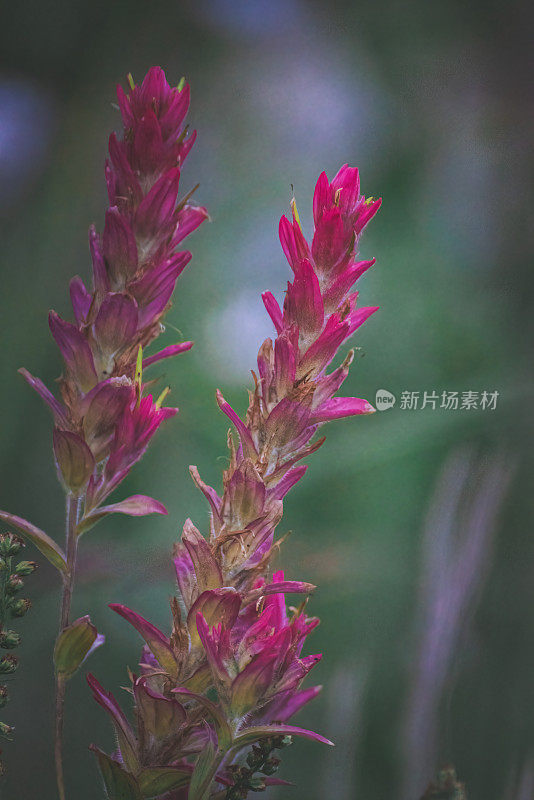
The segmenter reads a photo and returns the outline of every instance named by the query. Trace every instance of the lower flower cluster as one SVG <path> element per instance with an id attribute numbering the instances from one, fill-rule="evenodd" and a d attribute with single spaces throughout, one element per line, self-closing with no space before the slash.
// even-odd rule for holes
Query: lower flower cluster
<path id="1" fill-rule="evenodd" d="M 168 637 L 141 616 L 122 605 L 113 604 L 111 608 L 132 624 L 145 641 L 138 675 L 131 675 L 131 689 L 135 704 L 136 725 L 132 727 L 113 696 L 105 691 L 93 675 L 87 677 L 95 698 L 111 717 L 118 740 L 118 751 L 111 758 L 96 750 L 110 797 L 114 797 L 115 787 L 121 782 L 129 785 L 132 798 L 149 798 L 180 790 L 190 799 L 207 797 L 212 782 L 232 798 L 248 796 L 242 792 L 285 782 L 273 776 L 279 761 L 270 757 L 271 750 L 289 743 L 286 737 L 299 736 L 330 744 L 322 735 L 287 724 L 291 717 L 320 691 L 320 687 L 301 688 L 302 681 L 319 660 L 320 655 L 301 655 L 305 639 L 319 622 L 305 614 L 306 600 L 288 613 L 285 593 L 312 589 L 311 585 L 285 581 L 283 572 L 275 572 L 269 585 L 260 577 L 246 595 L 231 586 L 220 586 L 220 570 L 206 540 L 186 540 L 192 563 L 187 577 L 182 564 L 177 571 L 182 588 L 188 579 L 193 590 L 182 594 L 182 609 L 175 598 L 171 604 L 173 627 Z M 236 756 L 253 746 L 247 757 L 248 766 L 235 765 Z"/>

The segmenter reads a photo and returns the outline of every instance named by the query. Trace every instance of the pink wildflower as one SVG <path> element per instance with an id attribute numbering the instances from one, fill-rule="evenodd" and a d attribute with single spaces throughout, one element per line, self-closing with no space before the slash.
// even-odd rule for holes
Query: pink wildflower
<path id="1" fill-rule="evenodd" d="M 301 683 L 322 656 L 302 654 L 306 639 L 320 621 L 305 614 L 306 600 L 315 587 L 300 581 L 286 580 L 282 571 L 271 573 L 271 564 L 282 542 L 274 542 L 275 529 L 283 514 L 283 498 L 307 471 L 300 461 L 319 448 L 323 440 L 313 438 L 323 423 L 342 417 L 371 413 L 375 409 L 364 399 L 336 396 L 348 373 L 352 352 L 330 374 L 326 371 L 340 347 L 376 309 L 358 307 L 353 284 L 373 262 L 356 261 L 359 236 L 381 203 L 360 197 L 358 171 L 344 165 L 331 183 L 323 172 L 316 186 L 313 207 L 315 229 L 311 245 L 304 238 L 294 203 L 292 221 L 282 217 L 279 237 L 294 274 L 282 310 L 269 291 L 262 296 L 278 336 L 263 343 L 258 356 L 258 374 L 244 421 L 217 392 L 217 402 L 237 430 L 238 444 L 229 433 L 230 462 L 224 473 L 222 495 L 203 481 L 195 467 L 191 467 L 192 477 L 209 502 L 212 528 L 208 539 L 187 519 L 180 542 L 175 546 L 174 561 L 181 602 L 172 600 L 173 629 L 169 637 L 131 609 L 114 603 L 111 607 L 135 627 L 145 643 L 140 666 L 141 678 L 133 676 L 133 693 L 137 711 L 137 730 L 130 727 L 113 699 L 90 677 L 96 699 L 112 715 L 121 751 L 113 761 L 98 752 L 102 772 L 131 781 L 133 787 L 142 786 L 145 768 L 162 771 L 172 764 L 176 797 L 185 797 L 188 784 L 195 785 L 195 797 L 208 797 L 210 787 L 229 787 L 226 798 L 245 797 L 249 789 L 263 788 L 274 779 L 264 778 L 253 784 L 251 772 L 233 763 L 241 749 L 255 745 L 246 762 L 270 776 L 279 763 L 269 755 L 290 735 L 329 742 L 317 733 L 286 724 L 321 688 L 302 688 Z M 287 612 L 287 593 L 305 594 L 304 602 Z"/>
<path id="2" fill-rule="evenodd" d="M 66 487 L 73 492 L 84 491 L 89 482 L 92 499 L 104 499 L 139 459 L 160 423 L 177 410 L 156 408 L 151 398 L 136 398 L 136 363 L 139 353 L 161 333 L 160 320 L 169 307 L 176 280 L 191 258 L 190 252 L 175 249 L 207 216 L 206 210 L 178 197 L 181 166 L 195 140 L 195 132 L 188 136 L 185 119 L 189 105 L 189 87 L 170 88 L 160 67 L 150 69 L 140 87 L 132 83 L 128 95 L 118 86 L 118 98 L 124 126 L 123 137 L 111 134 L 106 174 L 110 206 L 106 214 L 102 240 L 92 227 L 89 240 L 93 265 L 93 286 L 89 290 L 78 276 L 71 281 L 70 291 L 75 323 L 67 322 L 52 311 L 48 324 L 64 359 L 64 372 L 60 383 L 62 402 L 57 401 L 40 380 L 21 369 L 22 374 L 50 406 L 55 418 L 55 455 L 63 482 L 71 475 L 77 480 Z M 191 342 L 171 345 L 144 360 L 145 367 L 190 348 Z"/>

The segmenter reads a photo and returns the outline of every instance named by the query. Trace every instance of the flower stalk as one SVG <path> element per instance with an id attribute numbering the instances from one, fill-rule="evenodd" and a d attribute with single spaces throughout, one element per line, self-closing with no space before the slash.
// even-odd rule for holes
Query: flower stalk
<path id="1" fill-rule="evenodd" d="M 180 171 L 197 135 L 189 132 L 185 120 L 189 105 L 189 87 L 183 80 L 177 88 L 170 87 L 161 68 L 153 67 L 138 86 L 129 75 L 128 92 L 118 86 L 117 95 L 123 128 L 122 135 L 111 134 L 105 172 L 109 201 L 102 237 L 91 227 L 89 241 L 92 264 L 92 286 L 88 288 L 78 275 L 69 283 L 74 322 L 67 321 L 51 310 L 48 325 L 64 360 L 59 399 L 39 379 L 22 368 L 20 372 L 46 403 L 53 415 L 53 450 L 58 476 L 66 495 L 66 536 L 65 551 L 43 531 L 24 519 L 2 511 L 0 517 L 32 541 L 61 573 L 63 585 L 60 613 L 59 638 L 68 628 L 76 569 L 79 537 L 107 515 L 118 512 L 132 516 L 168 513 L 163 505 L 153 498 L 137 495 L 108 504 L 107 500 L 142 457 L 159 426 L 179 410 L 163 406 L 168 388 L 157 398 L 146 392 L 145 371 L 161 361 L 191 349 L 193 342 L 177 342 L 149 355 L 146 350 L 164 330 L 162 321 L 169 308 L 177 279 L 191 258 L 191 252 L 177 248 L 207 217 L 206 209 L 190 204 L 191 192 L 179 198 Z M 66 675 L 57 673 L 55 758 L 60 799 L 65 797 L 61 752 Z"/>
<path id="2" fill-rule="evenodd" d="M 63 576 L 63 583 L 58 637 L 68 627 L 76 568 L 78 539 L 77 527 L 80 520 L 83 506 L 83 498 L 72 494 L 67 494 L 66 499 L 66 570 Z M 63 765 L 63 740 L 64 714 L 67 679 L 62 673 L 56 670 L 55 682 L 55 717 L 54 740 L 54 756 L 59 800 L 65 800 L 65 787 Z"/>

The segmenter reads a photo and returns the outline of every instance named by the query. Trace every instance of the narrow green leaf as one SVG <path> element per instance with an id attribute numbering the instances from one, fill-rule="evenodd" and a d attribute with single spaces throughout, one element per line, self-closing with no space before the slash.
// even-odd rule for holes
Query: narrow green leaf
<path id="1" fill-rule="evenodd" d="M 99 635 L 97 629 L 91 622 L 89 616 L 85 616 L 78 619 L 61 631 L 56 641 L 54 652 L 54 662 L 57 672 L 61 674 L 68 680 L 81 666 L 93 650 L 105 643 L 103 635 Z"/>
<path id="2" fill-rule="evenodd" d="M 67 567 L 65 555 L 61 548 L 44 532 L 25 519 L 0 510 L 0 518 L 6 525 L 14 527 L 25 537 L 34 544 L 37 548 L 48 560 L 52 565 L 62 572 L 66 572 Z"/>
<path id="3" fill-rule="evenodd" d="M 95 509 L 82 518 L 77 527 L 77 532 L 78 536 L 86 532 L 106 516 L 113 513 L 119 513 L 132 516 L 143 516 L 154 513 L 164 515 L 168 514 L 167 509 L 160 503 L 154 499 L 143 495 L 134 495 L 116 503 L 109 505 L 100 507 Z"/>
<path id="4" fill-rule="evenodd" d="M 154 767 L 145 769 L 138 775 L 138 781 L 143 798 L 150 798 L 157 797 L 163 793 L 178 789 L 187 785 L 191 777 L 191 771 L 184 771 L 181 767 Z"/>
<path id="5" fill-rule="evenodd" d="M 100 770 L 104 783 L 107 794 L 108 800 L 143 800 L 135 777 L 123 769 L 120 764 L 111 758 L 93 745 L 89 748 L 94 752 L 97 758 Z"/>
<path id="6" fill-rule="evenodd" d="M 192 775 L 188 795 L 188 800 L 207 800 L 213 777 L 216 771 L 215 754 L 215 750 L 211 740 L 199 756 Z"/>
<path id="7" fill-rule="evenodd" d="M 232 744 L 232 751 L 236 752 L 243 747 L 250 745 L 262 739 L 277 736 L 297 736 L 333 746 L 333 742 L 329 740 L 321 735 L 309 730 L 289 725 L 281 724 L 277 725 L 265 725 L 246 728 L 236 736 Z"/>
<path id="8" fill-rule="evenodd" d="M 226 750 L 230 745 L 232 741 L 232 731 L 223 713 L 221 708 L 207 698 L 206 696 L 196 693 L 185 688 L 180 687 L 172 690 L 173 693 L 194 699 L 204 706 L 211 716 L 214 722 L 218 740 L 218 748 L 222 751 Z"/>

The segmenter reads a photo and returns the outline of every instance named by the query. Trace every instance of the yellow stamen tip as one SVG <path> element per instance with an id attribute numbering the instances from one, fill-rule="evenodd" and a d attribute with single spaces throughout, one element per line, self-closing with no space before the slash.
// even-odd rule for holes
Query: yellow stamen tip
<path id="1" fill-rule="evenodd" d="M 135 383 L 140 387 L 142 382 L 143 366 L 143 350 L 140 344 L 139 346 L 136 363 L 135 376 Z"/>
<path id="2" fill-rule="evenodd" d="M 157 399 L 155 404 L 156 408 L 160 409 L 165 399 L 169 394 L 171 390 L 169 386 L 167 386 L 161 393 Z"/>
<path id="3" fill-rule="evenodd" d="M 129 85 L 132 90 L 135 88 L 135 83 L 133 78 L 132 73 L 128 73 L 127 78 Z"/>
<path id="4" fill-rule="evenodd" d="M 295 198 L 294 197 L 291 201 L 290 206 L 292 211 L 293 217 L 296 222 L 301 230 L 301 224 L 299 215 L 298 210 L 296 204 Z"/>

